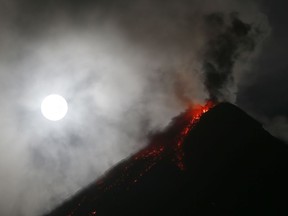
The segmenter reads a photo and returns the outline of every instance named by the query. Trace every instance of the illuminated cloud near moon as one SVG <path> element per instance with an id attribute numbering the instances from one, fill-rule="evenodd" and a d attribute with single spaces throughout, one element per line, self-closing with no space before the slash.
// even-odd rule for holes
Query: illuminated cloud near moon
<path id="1" fill-rule="evenodd" d="M 0 193 L 6 195 L 0 198 L 0 216 L 35 216 L 49 210 L 98 177 L 118 162 L 146 145 L 147 136 L 151 131 L 163 129 L 169 122 L 171 118 L 185 109 L 187 100 L 197 103 L 202 103 L 209 97 L 204 85 L 202 67 L 203 49 L 211 36 L 206 34 L 203 25 L 203 17 L 211 13 L 219 12 L 226 14 L 239 10 L 239 17 L 245 21 L 262 21 L 263 17 L 253 3 L 223 0 L 212 5 L 206 1 L 165 1 L 165 6 L 160 2 L 142 0 L 101 3 L 90 6 L 88 2 L 78 5 L 69 4 L 65 1 L 53 6 L 44 4 L 41 8 L 35 0 L 24 4 L 15 0 L 8 4 L 3 2 L 0 25 L 2 33 L 0 37 L 0 77 L 1 103 L 0 114 L 1 123 L 0 138 L 0 170 L 1 176 Z M 55 124 L 44 119 L 40 111 L 42 99 L 52 92 L 65 96 L 69 104 L 69 115 Z M 238 82 L 243 68 L 247 69 L 250 64 L 235 63 L 235 81 Z M 237 86 L 231 86 L 231 98 L 234 102 Z"/>

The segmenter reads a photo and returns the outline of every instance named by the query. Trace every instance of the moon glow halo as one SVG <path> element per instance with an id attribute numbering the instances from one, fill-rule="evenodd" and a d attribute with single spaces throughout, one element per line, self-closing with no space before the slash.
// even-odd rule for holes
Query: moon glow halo
<path id="1" fill-rule="evenodd" d="M 51 94 L 44 98 L 44 99 L 41 104 L 41 111 L 43 116 L 47 119 L 51 121 L 58 121 L 64 118 L 66 115 L 68 111 L 68 106 L 67 102 L 63 96 L 55 94 Z"/>

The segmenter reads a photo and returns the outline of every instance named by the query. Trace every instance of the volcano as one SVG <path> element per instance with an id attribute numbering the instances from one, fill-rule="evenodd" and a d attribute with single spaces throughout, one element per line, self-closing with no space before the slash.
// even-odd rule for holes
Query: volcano
<path id="1" fill-rule="evenodd" d="M 227 103 L 222 103 L 215 106 L 211 104 L 201 107 L 190 109 L 173 119 L 171 123 L 166 130 L 151 135 L 150 144 L 145 148 L 120 163 L 110 170 L 101 178 L 52 211 L 45 216 L 87 216 L 98 215 L 102 216 L 123 215 L 128 216 L 169 215 L 180 216 L 193 215 L 197 216 L 216 215 L 226 216 L 247 215 L 288 215 L 288 148 L 286 144 L 274 137 L 264 130 L 261 124 L 234 105 Z"/>

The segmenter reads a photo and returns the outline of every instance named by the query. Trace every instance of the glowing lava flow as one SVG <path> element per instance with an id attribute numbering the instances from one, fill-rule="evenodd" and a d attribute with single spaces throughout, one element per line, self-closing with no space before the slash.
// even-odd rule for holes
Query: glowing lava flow
<path id="1" fill-rule="evenodd" d="M 150 144 L 146 148 L 139 152 L 131 158 L 129 163 L 120 163 L 117 167 L 117 178 L 112 178 L 114 181 L 110 181 L 106 178 L 98 180 L 97 185 L 105 191 L 109 191 L 123 184 L 132 185 L 125 188 L 129 191 L 133 184 L 138 183 L 144 175 L 152 169 L 155 165 L 164 158 L 171 160 L 181 170 L 185 170 L 183 144 L 187 136 L 200 119 L 202 115 L 215 106 L 212 102 L 207 102 L 204 106 L 198 105 L 189 107 L 186 112 L 173 119 L 170 125 L 162 132 L 156 134 L 151 137 Z M 76 207 L 68 216 L 73 216 L 77 210 L 82 204 L 86 197 L 83 197 L 82 201 Z M 89 216 L 96 215 L 96 209 L 90 211 Z"/>
<path id="2" fill-rule="evenodd" d="M 163 132 L 154 136 L 151 141 L 149 147 L 141 151 L 134 156 L 134 160 L 147 160 L 147 164 L 139 176 L 134 179 L 134 184 L 159 161 L 165 156 L 163 155 L 169 155 L 176 164 L 181 171 L 185 169 L 183 158 L 184 159 L 183 143 L 185 139 L 191 130 L 197 123 L 200 119 L 202 115 L 211 109 L 215 105 L 211 102 L 207 102 L 204 106 L 200 105 L 194 105 L 189 107 L 185 113 L 179 116 L 173 120 L 171 125 Z"/>
<path id="3" fill-rule="evenodd" d="M 182 130 L 178 138 L 175 150 L 177 160 L 177 164 L 180 169 L 183 170 L 185 168 L 183 159 L 184 157 L 183 144 L 186 137 L 194 126 L 195 126 L 200 119 L 202 115 L 211 109 L 214 105 L 212 102 L 207 102 L 206 105 L 202 106 L 200 105 L 194 106 L 189 108 L 184 117 L 185 117 L 188 119 L 190 119 L 188 123 Z"/>

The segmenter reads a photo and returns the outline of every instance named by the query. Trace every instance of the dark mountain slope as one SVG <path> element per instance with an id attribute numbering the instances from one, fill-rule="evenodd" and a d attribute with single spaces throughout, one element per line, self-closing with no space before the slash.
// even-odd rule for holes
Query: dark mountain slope
<path id="1" fill-rule="evenodd" d="M 259 123 L 235 106 L 227 103 L 223 103 L 216 106 L 202 116 L 200 120 L 195 123 L 185 138 L 180 136 L 190 120 L 189 111 L 175 118 L 166 130 L 151 137 L 151 145 L 119 164 L 108 172 L 105 176 L 50 213 L 49 216 L 72 215 L 78 216 L 99 215 L 146 215 L 219 215 L 223 216 L 227 215 L 288 215 L 288 186 L 288 149 L 286 145 L 266 132 Z M 178 140 L 183 138 L 183 142 L 180 146 Z"/>

